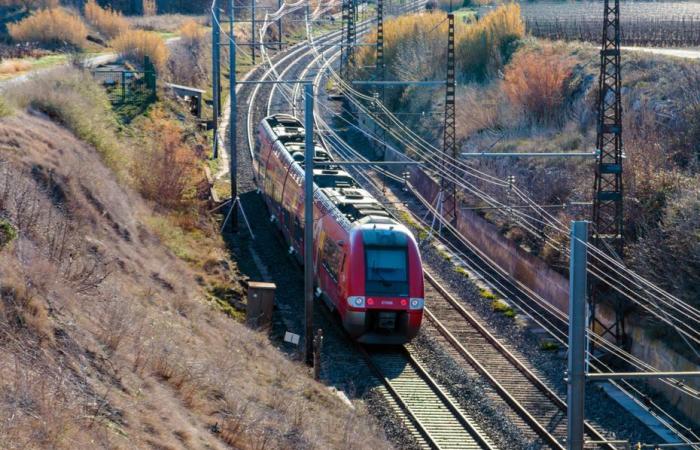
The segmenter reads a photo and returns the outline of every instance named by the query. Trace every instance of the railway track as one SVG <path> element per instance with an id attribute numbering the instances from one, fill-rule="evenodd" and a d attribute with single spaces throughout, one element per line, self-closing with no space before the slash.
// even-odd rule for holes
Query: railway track
<path id="1" fill-rule="evenodd" d="M 492 401 L 503 402 L 508 405 L 509 417 L 533 442 L 555 449 L 564 449 L 567 426 L 566 415 L 566 403 L 520 358 L 491 333 L 448 292 L 436 278 L 426 271 L 426 304 L 431 305 L 425 309 L 425 316 L 430 324 L 437 332 L 449 354 L 469 372 L 486 380 L 493 389 Z M 602 441 L 605 437 L 587 422 L 585 428 L 588 441 Z"/>
<path id="2" fill-rule="evenodd" d="M 492 387 L 491 400 L 503 406 L 509 418 L 526 436 L 533 444 L 541 448 L 563 449 L 566 435 L 566 403 L 520 358 L 508 349 L 453 297 L 430 273 L 426 271 L 426 304 L 425 315 L 429 323 L 436 331 L 441 342 L 452 358 L 468 373 L 482 378 Z M 604 441 L 603 435 L 586 422 L 585 429 L 588 441 Z M 323 75 L 321 70 L 314 83 L 318 86 Z M 610 445 L 603 448 L 615 448 Z"/>
<path id="3" fill-rule="evenodd" d="M 382 382 L 392 400 L 398 405 L 398 414 L 421 447 L 440 449 L 486 450 L 495 448 L 493 444 L 485 434 L 461 408 L 453 397 L 430 376 L 422 365 L 415 359 L 407 348 L 386 351 L 365 348 L 363 352 L 371 368 Z"/>
<path id="4" fill-rule="evenodd" d="M 426 311 L 427 318 L 443 337 L 455 359 L 465 362 L 495 388 L 501 401 L 505 401 L 511 409 L 511 419 L 531 437 L 552 448 L 564 448 L 559 439 L 565 432 L 565 406 L 559 398 L 521 362 L 496 341 L 475 319 L 459 309 L 459 304 L 427 274 L 428 287 L 426 294 L 432 307 Z M 493 448 L 493 444 L 458 405 L 448 392 L 436 383 L 412 355 L 410 347 L 398 352 L 367 352 L 367 361 L 385 387 L 388 398 L 420 445 L 426 448 Z M 248 148 L 247 152 L 239 152 L 239 186 L 243 191 L 256 189 L 253 174 L 254 155 L 254 138 L 255 126 L 264 116 L 276 112 L 290 112 L 289 96 L 293 109 L 300 90 L 293 86 L 290 91 L 275 84 L 242 85 L 238 91 L 239 105 L 245 105 L 245 113 L 238 116 L 238 130 L 247 130 L 239 140 L 239 149 Z M 283 53 L 272 56 L 272 67 L 259 67 L 250 72 L 247 79 L 272 80 L 279 76 L 284 79 L 306 79 L 321 57 L 304 42 Z M 333 49 L 328 45 L 340 40 L 340 32 L 332 32 L 316 40 L 327 49 L 320 52 L 322 56 Z M 589 432 L 591 439 L 602 438 L 591 428 Z M 478 349 L 478 360 L 467 349 Z M 361 29 L 369 28 L 369 23 L 364 23 Z M 320 74 L 314 74 L 317 81 Z"/>

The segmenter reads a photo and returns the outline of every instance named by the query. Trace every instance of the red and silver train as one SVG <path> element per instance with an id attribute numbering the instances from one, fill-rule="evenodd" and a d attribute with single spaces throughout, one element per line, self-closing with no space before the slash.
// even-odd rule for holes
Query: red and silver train
<path id="1" fill-rule="evenodd" d="M 377 344 L 404 344 L 417 335 L 422 321 L 424 301 L 424 290 L 421 257 L 414 236 L 407 228 L 393 219 L 382 205 L 366 191 L 347 173 L 338 166 L 324 166 L 313 171 L 314 193 L 314 280 L 317 293 L 332 310 L 337 310 L 345 328 L 352 338 L 362 343 Z M 271 115 L 259 124 L 257 138 L 257 181 L 271 214 L 290 246 L 290 250 L 303 262 L 304 192 L 304 169 L 305 131 L 300 120 L 288 115 Z M 333 162 L 328 151 L 316 142 L 314 161 L 319 162 Z"/>

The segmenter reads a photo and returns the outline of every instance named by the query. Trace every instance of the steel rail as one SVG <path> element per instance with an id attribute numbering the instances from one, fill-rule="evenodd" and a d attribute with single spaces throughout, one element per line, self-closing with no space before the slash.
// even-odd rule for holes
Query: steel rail
<path id="1" fill-rule="evenodd" d="M 564 449 L 563 445 L 548 431 L 535 418 L 492 374 L 488 372 L 484 365 L 471 355 L 464 347 L 434 315 L 427 307 L 426 315 L 456 351 L 462 355 L 495 389 L 503 400 L 542 438 L 550 445 L 557 449 Z M 450 295 L 426 270 L 425 277 L 429 282 L 467 321 L 481 335 L 501 354 L 526 377 L 528 381 L 549 398 L 560 411 L 566 412 L 566 404 L 533 373 L 509 351 Z M 586 431 L 596 440 L 602 441 L 606 439 L 586 422 Z M 314 84 L 317 84 L 322 74 L 318 73 Z M 609 445 L 608 448 L 615 448 Z"/>
<path id="2" fill-rule="evenodd" d="M 428 271 L 424 270 L 424 276 L 429 283 L 454 309 L 464 319 L 494 348 L 512 364 L 533 386 L 547 397 L 562 412 L 566 412 L 566 403 L 520 360 L 511 352 L 451 295 Z M 458 339 L 453 336 L 445 325 L 426 307 L 424 311 L 429 320 L 435 325 L 438 330 L 469 363 L 488 380 L 506 402 L 544 439 L 558 448 L 563 448 L 561 443 L 542 426 L 522 404 L 509 392 L 507 388 L 498 382 L 495 375 L 490 373 L 487 368 L 465 349 Z M 589 423 L 585 421 L 585 431 L 597 441 L 604 441 L 605 437 Z M 608 446 L 609 449 L 614 449 L 614 446 Z"/>
<path id="3" fill-rule="evenodd" d="M 461 409 L 432 377 L 428 374 L 426 370 L 411 354 L 409 350 L 403 347 L 397 352 L 387 353 L 371 352 L 358 344 L 359 350 L 376 376 L 383 384 L 392 397 L 403 410 L 432 448 L 440 449 L 447 448 L 477 448 L 487 450 L 493 450 L 494 446 L 479 428 L 463 413 Z M 422 411 L 410 403 L 418 397 L 420 392 L 425 396 L 426 386 L 434 397 L 438 401 L 449 411 L 450 417 L 441 416 L 439 421 L 429 422 L 425 417 L 426 410 Z M 397 364 L 393 359 L 403 358 L 406 364 L 400 374 L 389 375 L 381 368 L 382 364 L 386 365 Z M 413 370 L 418 377 L 411 376 Z M 467 433 L 460 435 L 460 429 Z M 401 378 L 402 374 L 408 376 Z M 465 440 L 471 438 L 471 442 Z M 455 425 L 450 429 L 450 425 Z"/>

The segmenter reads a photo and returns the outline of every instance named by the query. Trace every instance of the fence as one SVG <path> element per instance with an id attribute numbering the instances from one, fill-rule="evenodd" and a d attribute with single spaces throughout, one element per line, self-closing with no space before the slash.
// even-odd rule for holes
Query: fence
<path id="1" fill-rule="evenodd" d="M 680 17 L 678 18 L 644 18 L 621 20 L 621 45 L 628 46 L 677 47 L 700 46 L 700 19 L 693 17 Z M 533 36 L 557 40 L 599 42 L 602 37 L 602 20 L 585 18 L 557 19 L 527 18 L 526 25 L 528 30 Z"/>
<path id="2" fill-rule="evenodd" d="M 155 101 L 156 97 L 157 75 L 155 68 L 148 58 L 144 59 L 144 71 L 126 69 L 122 66 L 112 65 L 94 69 L 92 72 L 94 78 L 105 88 L 112 103 L 116 105 L 122 105 L 130 103 L 150 104 Z"/>

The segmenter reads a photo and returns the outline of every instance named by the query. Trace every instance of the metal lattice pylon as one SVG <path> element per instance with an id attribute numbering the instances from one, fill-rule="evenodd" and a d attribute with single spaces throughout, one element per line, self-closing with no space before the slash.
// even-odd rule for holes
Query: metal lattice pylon
<path id="1" fill-rule="evenodd" d="M 448 16 L 448 39 L 446 69 L 446 82 L 444 123 L 443 138 L 443 156 L 442 167 L 443 171 L 448 170 L 446 162 L 450 157 L 456 160 L 457 156 L 456 137 L 456 124 L 455 101 L 456 92 L 455 81 L 455 27 L 454 16 L 451 12 Z M 441 184 L 443 204 L 444 207 L 442 211 L 444 217 L 452 219 L 453 224 L 457 219 L 457 195 L 455 182 L 449 183 L 443 178 Z"/>
<path id="2" fill-rule="evenodd" d="M 355 0 L 343 0 L 342 5 L 341 19 L 343 26 L 343 35 L 341 39 L 341 75 L 345 78 L 347 78 L 349 69 L 354 63 L 354 47 L 356 43 L 356 31 L 357 5 Z"/>
<path id="3" fill-rule="evenodd" d="M 620 0 L 605 0 L 599 87 L 597 132 L 596 150 L 599 154 L 596 165 L 593 198 L 592 242 L 596 247 L 618 259 L 622 259 L 624 246 L 623 231 L 624 222 L 623 211 L 623 184 L 622 180 L 623 166 L 622 120 L 620 63 Z M 591 307 L 593 324 L 600 326 L 602 336 L 608 334 L 613 335 L 617 343 L 622 343 L 624 336 L 624 315 L 620 299 L 614 299 L 616 321 L 610 326 L 606 326 L 596 319 L 595 306 L 605 298 L 615 296 L 600 283 L 593 283 L 591 287 Z"/>
<path id="4" fill-rule="evenodd" d="M 377 25 L 376 48 L 375 75 L 375 79 L 379 81 L 384 81 L 385 77 L 384 39 L 384 29 L 383 25 L 384 11 L 384 5 L 383 0 L 377 0 Z M 374 86 L 374 96 L 377 102 L 385 103 L 385 89 L 384 85 Z M 383 144 L 385 137 L 384 131 L 379 124 L 376 119 L 374 128 L 375 134 L 380 137 Z M 380 143 L 376 148 L 377 154 L 382 158 L 385 151 L 385 146 Z M 375 112 L 379 115 L 381 109 L 377 107 Z"/>

